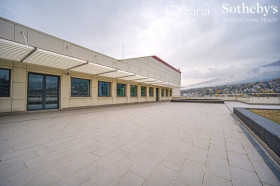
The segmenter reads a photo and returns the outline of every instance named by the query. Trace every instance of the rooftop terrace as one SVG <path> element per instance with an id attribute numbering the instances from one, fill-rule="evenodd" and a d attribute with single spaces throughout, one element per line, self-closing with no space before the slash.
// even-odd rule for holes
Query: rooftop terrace
<path id="1" fill-rule="evenodd" d="M 111 185 L 243 185 L 280 185 L 279 181 L 259 154 L 257 149 L 249 140 L 232 116 L 230 109 L 239 103 L 215 104 L 179 103 L 162 102 L 137 104 L 59 111 L 29 113 L 22 115 L 0 116 L 0 185 Z"/>

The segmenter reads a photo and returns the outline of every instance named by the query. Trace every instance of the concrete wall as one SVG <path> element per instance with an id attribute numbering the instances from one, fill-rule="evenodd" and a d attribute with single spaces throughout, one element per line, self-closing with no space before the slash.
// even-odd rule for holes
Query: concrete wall
<path id="1" fill-rule="evenodd" d="M 131 103 L 140 102 L 147 102 L 156 101 L 156 88 L 162 89 L 170 91 L 171 89 L 166 87 L 152 86 L 147 84 L 108 78 L 93 75 L 89 74 L 70 71 L 70 75 L 66 75 L 66 71 L 60 69 L 44 67 L 37 65 L 8 60 L 4 59 L 0 59 L 0 68 L 7 69 L 11 69 L 10 90 L 10 97 L 0 97 L 0 112 L 6 112 L 27 111 L 27 98 L 28 76 L 28 72 L 55 75 L 60 77 L 60 104 L 60 109 L 75 107 L 90 106 L 113 104 Z M 86 79 L 90 80 L 90 97 L 71 97 L 71 77 Z M 98 81 L 102 81 L 111 82 L 111 97 L 98 97 Z M 117 83 L 121 83 L 126 85 L 126 97 L 117 97 L 116 93 L 116 89 Z M 137 97 L 130 97 L 130 85 L 137 85 Z M 145 97 L 141 97 L 141 86 L 145 86 L 147 91 Z M 159 97 L 159 100 L 171 100 L 172 96 L 168 95 L 168 96 Z M 149 87 L 153 87 L 154 93 L 152 97 L 149 96 Z"/>
<path id="2" fill-rule="evenodd" d="M 276 123 L 258 115 L 250 111 L 245 108 L 240 108 L 236 107 L 232 109 L 234 114 L 235 115 L 241 120 L 245 127 L 249 132 L 271 156 L 277 163 L 280 163 L 280 145 L 279 147 L 280 141 L 280 126 Z"/>
<path id="3" fill-rule="evenodd" d="M 169 67 L 157 60 L 150 56 L 146 57 L 135 58 L 120 60 L 120 64 L 124 64 L 128 66 L 128 71 L 147 77 L 154 79 L 155 79 L 169 83 L 180 86 L 181 84 L 181 73 L 180 73 Z"/>
<path id="4" fill-rule="evenodd" d="M 276 97 L 250 97 L 250 102 L 248 103 L 255 104 L 280 104 L 280 98 Z"/>
<path id="5" fill-rule="evenodd" d="M 61 39 L 56 37 L 39 31 L 31 28 L 11 21 L 0 17 L 0 38 L 6 39 L 12 41 L 19 43 L 25 44 L 24 38 L 21 32 L 24 32 L 28 45 L 31 46 L 36 47 L 60 54 L 92 62 L 104 65 L 110 67 L 117 68 L 118 64 L 118 60 L 97 52 L 67 41 Z"/>

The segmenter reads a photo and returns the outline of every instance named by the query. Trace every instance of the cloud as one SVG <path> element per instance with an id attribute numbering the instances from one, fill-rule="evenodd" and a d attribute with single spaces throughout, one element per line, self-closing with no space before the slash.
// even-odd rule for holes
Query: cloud
<path id="1" fill-rule="evenodd" d="M 227 68 L 216 69 L 218 68 L 212 68 L 208 69 L 208 71 L 204 73 L 190 74 L 189 76 L 185 76 L 184 79 L 189 79 L 193 78 L 198 79 L 206 79 L 206 81 L 202 81 L 198 83 L 191 84 L 187 84 L 184 88 L 193 88 L 222 85 L 228 84 L 232 84 L 250 81 L 269 80 L 267 79 L 279 78 L 280 70 L 280 66 L 268 66 L 264 67 L 264 66 L 252 68 L 251 66 L 245 67 L 231 66 Z"/>
<path id="2" fill-rule="evenodd" d="M 256 77 L 265 78 L 269 74 L 273 74 L 275 69 L 260 69 L 253 71 L 252 69 L 271 63 L 280 59 L 280 38 L 279 34 L 280 26 L 280 2 L 273 0 L 262 0 L 258 2 L 263 5 L 278 5 L 278 14 L 267 16 L 279 18 L 277 23 L 261 22 L 252 23 L 244 22 L 226 22 L 224 18 L 233 18 L 248 17 L 257 18 L 261 15 L 241 14 L 222 14 L 222 5 L 226 3 L 236 6 L 240 4 L 245 0 L 222 0 L 197 1 L 193 0 L 186 1 L 172 0 L 138 1 L 120 0 L 116 1 L 110 0 L 99 1 L 85 0 L 75 1 L 63 0 L 59 1 L 49 0 L 34 1 L 30 0 L 23 1 L 18 0 L 0 1 L 0 9 L 6 11 L 0 11 L 0 15 L 39 30 L 116 58 L 122 58 L 122 46 L 124 45 L 126 58 L 151 55 L 156 55 L 175 67 L 182 70 L 182 86 L 206 82 L 219 79 L 214 83 L 235 82 L 246 78 L 251 79 Z M 172 16 L 165 11 L 167 6 L 185 9 L 210 9 L 210 15 L 203 15 L 199 13 L 193 16 L 185 16 L 179 12 Z M 245 1 L 250 6 L 257 2 Z"/>

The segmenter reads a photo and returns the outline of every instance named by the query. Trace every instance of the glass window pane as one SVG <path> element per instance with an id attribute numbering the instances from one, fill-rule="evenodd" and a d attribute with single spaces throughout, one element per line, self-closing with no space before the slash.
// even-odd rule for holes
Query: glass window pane
<path id="1" fill-rule="evenodd" d="M 0 69 L 0 97 L 9 97 L 10 87 L 10 70 L 4 69 Z"/>
<path id="2" fill-rule="evenodd" d="M 166 88 L 166 96 L 168 96 L 168 90 Z"/>
<path id="3" fill-rule="evenodd" d="M 90 81 L 85 79 L 71 78 L 71 96 L 74 97 L 89 97 L 90 93 L 89 95 L 89 83 Z"/>
<path id="4" fill-rule="evenodd" d="M 98 96 L 101 97 L 110 97 L 110 82 L 108 82 L 98 81 Z"/>
<path id="5" fill-rule="evenodd" d="M 137 95 L 137 86 L 133 85 L 131 85 L 130 88 L 130 93 L 131 97 L 136 97 Z"/>
<path id="6" fill-rule="evenodd" d="M 164 94 L 164 89 L 161 89 L 161 95 L 163 98 Z"/>
<path id="7" fill-rule="evenodd" d="M 117 84 L 117 96 L 122 97 L 126 96 L 125 95 L 125 84 Z"/>
<path id="8" fill-rule="evenodd" d="M 55 76 L 46 76 L 46 95 L 45 97 L 46 101 L 45 108 L 48 109 L 53 109 L 58 108 L 58 104 L 59 88 L 58 82 L 59 84 L 59 77 Z"/>
<path id="9" fill-rule="evenodd" d="M 151 87 L 149 87 L 149 96 L 152 97 L 153 95 L 153 88 Z"/>
<path id="10" fill-rule="evenodd" d="M 172 96 L 172 90 L 170 90 L 170 96 Z"/>
<path id="11" fill-rule="evenodd" d="M 28 87 L 28 110 L 38 110 L 43 109 L 43 75 L 37 74 L 29 74 Z"/>
<path id="12" fill-rule="evenodd" d="M 141 86 L 141 96 L 146 96 L 146 87 Z"/>

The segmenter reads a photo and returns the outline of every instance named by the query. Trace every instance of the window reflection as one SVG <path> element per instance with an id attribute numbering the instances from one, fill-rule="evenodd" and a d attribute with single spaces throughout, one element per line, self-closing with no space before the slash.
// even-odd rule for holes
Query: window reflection
<path id="1" fill-rule="evenodd" d="M 117 87 L 117 96 L 120 97 L 124 97 L 125 95 L 125 84 L 119 84 L 118 82 Z"/>
<path id="2" fill-rule="evenodd" d="M 137 95 L 137 86 L 135 85 L 131 85 L 130 88 L 130 93 L 131 97 L 136 97 Z"/>
<path id="3" fill-rule="evenodd" d="M 10 91 L 10 70 L 6 69 L 0 69 L 0 97 L 9 97 Z"/>
<path id="4" fill-rule="evenodd" d="M 101 97 L 109 97 L 110 95 L 110 82 L 108 82 L 98 81 L 98 96 Z"/>
<path id="5" fill-rule="evenodd" d="M 73 78 L 71 78 L 71 96 L 74 97 L 88 97 L 90 96 L 89 87 L 89 83 L 90 81 L 85 79 Z"/>

